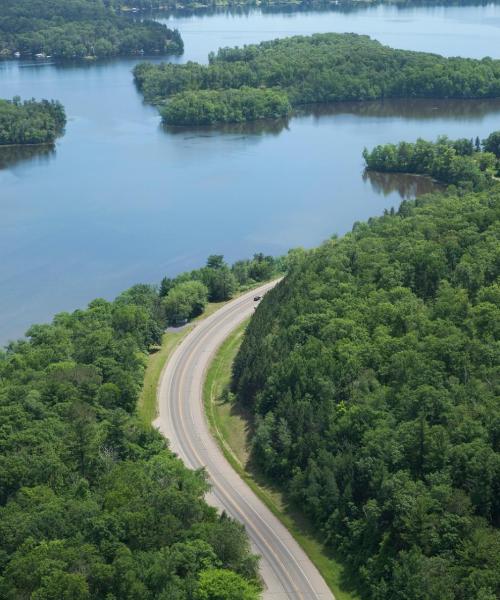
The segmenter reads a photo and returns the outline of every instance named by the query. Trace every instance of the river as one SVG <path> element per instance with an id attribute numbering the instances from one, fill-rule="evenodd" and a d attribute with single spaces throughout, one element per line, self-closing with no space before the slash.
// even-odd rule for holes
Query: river
<path id="1" fill-rule="evenodd" d="M 110 298 L 135 282 L 158 282 L 163 276 L 200 266 L 209 253 L 222 253 L 230 261 L 260 252 L 279 254 L 294 246 L 314 246 L 332 234 L 348 232 L 354 222 L 376 215 L 407 197 L 429 190 L 429 182 L 420 178 L 364 177 L 361 154 L 363 147 L 400 139 L 433 138 L 442 133 L 454 137 L 483 137 L 500 126 L 500 101 L 476 102 L 405 102 L 345 104 L 306 111 L 286 123 L 208 129 L 164 131 L 154 108 L 144 105 L 132 82 L 131 70 L 137 61 L 129 59 L 86 65 L 66 65 L 11 61 L 0 63 L 0 98 L 14 96 L 56 98 L 64 103 L 69 117 L 65 136 L 59 140 L 54 151 L 4 150 L 0 151 L 0 343 L 21 335 L 31 323 L 47 321 L 58 311 L 75 309 L 96 296 Z M 500 57 L 500 4 L 482 6 L 401 8 L 382 6 L 344 11 L 262 12 L 258 10 L 219 11 L 168 17 L 164 21 L 180 30 L 185 42 L 185 54 L 174 61 L 203 60 L 220 46 L 243 44 L 287 35 L 331 31 L 364 32 L 392 46 L 452 55 Z"/>

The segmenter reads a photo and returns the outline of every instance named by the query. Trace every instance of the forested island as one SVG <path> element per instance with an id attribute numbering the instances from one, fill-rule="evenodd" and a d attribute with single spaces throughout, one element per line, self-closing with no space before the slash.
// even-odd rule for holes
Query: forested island
<path id="1" fill-rule="evenodd" d="M 397 144 L 390 144 L 380 145 L 369 151 L 365 148 L 363 155 L 368 169 L 381 172 L 408 173 L 426 175 L 442 183 L 457 185 L 462 188 L 468 187 L 478 191 L 488 188 L 498 176 L 500 165 L 500 132 L 494 132 L 481 142 L 479 138 L 451 140 L 444 136 L 440 137 L 435 143 L 419 139 L 415 143 L 401 142 Z"/>
<path id="2" fill-rule="evenodd" d="M 8 58 L 13 56 L 48 57 L 63 59 L 100 58 L 123 55 L 182 53 L 183 43 L 178 30 L 170 30 L 166 26 L 149 19 L 135 19 L 124 14 L 111 3 L 100 0 L 3 0 L 0 15 L 0 57 Z"/>
<path id="3" fill-rule="evenodd" d="M 305 511 L 327 545 L 333 548 L 358 586 L 362 598 L 373 600 L 494 600 L 500 596 L 500 411 L 499 398 L 500 348 L 500 188 L 496 186 L 486 191 L 427 195 L 355 226 L 343 239 L 333 238 L 295 262 L 282 282 L 265 297 L 248 328 L 234 366 L 233 389 L 240 403 L 254 415 L 253 461 L 272 480 L 284 488 L 290 499 Z"/>
<path id="4" fill-rule="evenodd" d="M 291 106 L 286 93 L 273 89 L 263 89 L 242 87 L 241 89 L 188 91 L 177 94 L 164 106 L 159 109 L 164 122 L 176 125 L 209 125 L 215 123 L 235 123 L 265 119 L 285 118 L 291 114 Z"/>
<path id="5" fill-rule="evenodd" d="M 0 100 L 0 145 L 24 145 L 51 144 L 63 133 L 66 122 L 65 110 L 60 102 L 52 100 L 45 100 L 37 101 L 33 99 L 22 101 L 18 96 L 11 100 Z"/>
<path id="6" fill-rule="evenodd" d="M 86 600 L 215 600 L 219 599 L 256 600 L 260 596 L 256 557 L 251 554 L 243 526 L 205 504 L 204 495 L 209 487 L 203 473 L 190 471 L 170 452 L 163 437 L 136 416 L 136 404 L 142 385 L 148 352 L 160 342 L 165 326 L 202 313 L 207 300 L 229 299 L 236 291 L 268 278 L 284 267 L 283 261 L 259 254 L 250 260 L 242 260 L 229 267 L 220 255 L 210 256 L 205 267 L 171 278 L 164 278 L 159 286 L 135 285 L 111 302 L 96 298 L 83 310 L 58 314 L 51 324 L 32 326 L 27 333 L 27 339 L 12 343 L 0 355 L 0 597 L 7 600 L 16 598 Z"/>
<path id="7" fill-rule="evenodd" d="M 169 102 L 177 103 L 172 115 L 167 108 L 162 114 L 169 124 L 203 124 L 209 121 L 213 123 L 221 116 L 233 113 L 240 117 L 238 107 L 244 103 L 250 89 L 273 91 L 282 95 L 280 105 L 285 105 L 284 93 L 292 107 L 315 103 L 328 103 L 342 101 L 358 101 L 391 98 L 487 98 L 500 97 L 500 60 L 486 59 L 447 58 L 434 54 L 394 49 L 364 35 L 328 33 L 287 38 L 236 48 L 222 48 L 216 53 L 210 53 L 208 66 L 193 62 L 183 64 L 138 64 L 134 70 L 134 80 L 148 102 L 168 106 Z M 209 115 L 192 110 L 193 103 L 198 108 L 207 105 L 207 90 L 218 91 L 210 98 L 213 109 Z M 230 94 L 221 95 L 222 89 Z"/>

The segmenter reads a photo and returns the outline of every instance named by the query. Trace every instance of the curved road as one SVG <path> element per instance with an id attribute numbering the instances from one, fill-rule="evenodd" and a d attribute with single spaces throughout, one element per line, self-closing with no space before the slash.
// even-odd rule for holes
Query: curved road
<path id="1" fill-rule="evenodd" d="M 263 294 L 276 284 L 269 283 L 241 296 L 225 305 L 215 313 L 201 322 L 190 332 L 173 353 L 161 377 L 159 391 L 159 416 L 154 424 L 170 441 L 170 447 L 184 462 L 188 467 L 195 469 L 205 466 L 213 489 L 206 497 L 209 503 L 226 512 L 245 525 L 253 550 L 261 556 L 260 569 L 265 586 L 264 596 L 265 600 L 335 600 L 318 571 L 283 525 L 255 495 L 228 463 L 210 433 L 205 418 L 203 404 L 203 387 L 205 372 L 215 352 L 227 336 L 254 311 L 254 296 Z"/>

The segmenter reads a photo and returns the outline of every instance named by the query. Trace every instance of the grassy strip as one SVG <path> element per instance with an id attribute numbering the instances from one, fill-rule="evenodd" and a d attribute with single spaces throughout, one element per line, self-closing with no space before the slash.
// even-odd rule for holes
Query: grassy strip
<path id="1" fill-rule="evenodd" d="M 168 331 L 163 335 L 161 346 L 154 352 L 149 355 L 144 380 L 143 386 L 137 407 L 138 414 L 142 422 L 147 426 L 151 426 L 157 415 L 157 389 L 161 374 L 165 366 L 167 361 L 177 346 L 187 335 L 193 328 L 196 322 L 208 317 L 225 303 L 209 303 L 206 307 L 204 313 L 182 328 L 176 331 Z"/>
<path id="2" fill-rule="evenodd" d="M 243 408 L 228 400 L 225 391 L 230 380 L 232 364 L 240 346 L 247 321 L 232 332 L 220 347 L 208 369 L 204 385 L 204 400 L 205 410 L 211 431 L 228 461 L 239 475 L 290 532 L 315 565 L 338 600 L 358 600 L 356 594 L 347 590 L 342 567 L 331 555 L 328 550 L 315 535 L 310 523 L 296 508 L 288 504 L 282 493 L 249 464 L 249 442 L 252 431 L 252 424 L 250 416 Z"/>
<path id="3" fill-rule="evenodd" d="M 216 303 L 208 303 L 203 313 L 181 329 L 174 331 L 168 331 L 163 335 L 161 345 L 153 352 L 149 355 L 144 378 L 143 387 L 138 401 L 137 408 L 138 416 L 145 425 L 149 427 L 157 416 L 157 391 L 160 378 L 167 361 L 177 346 L 187 335 L 193 328 L 197 322 L 206 318 L 223 306 L 227 302 L 220 302 Z M 253 289 L 265 284 L 267 282 L 263 281 L 248 287 L 242 288 L 233 298 L 233 299 Z"/>

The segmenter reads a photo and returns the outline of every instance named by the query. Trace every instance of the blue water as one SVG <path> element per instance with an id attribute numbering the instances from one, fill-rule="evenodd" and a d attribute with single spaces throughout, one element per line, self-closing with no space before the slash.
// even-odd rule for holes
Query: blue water
<path id="1" fill-rule="evenodd" d="M 13 96 L 57 98 L 65 104 L 69 118 L 66 133 L 52 154 L 23 157 L 0 151 L 0 343 L 21 335 L 31 323 L 49 320 L 55 312 L 73 309 L 98 296 L 110 298 L 134 282 L 157 282 L 161 277 L 200 265 L 209 253 L 222 253 L 231 261 L 259 251 L 278 254 L 294 246 L 313 246 L 332 234 L 348 231 L 355 220 L 362 220 L 400 202 L 402 195 L 414 193 L 415 181 L 401 180 L 381 185 L 363 177 L 362 148 L 383 142 L 447 134 L 451 136 L 483 136 L 500 127 L 500 102 L 345 105 L 293 118 L 287 125 L 174 132 L 163 131 L 156 110 L 144 105 L 132 82 L 133 60 L 121 60 L 85 66 L 10 62 L 0 63 L 0 98 Z M 185 41 L 185 54 L 179 60 L 206 60 L 207 53 L 223 45 L 234 45 L 294 34 L 321 31 L 351 31 L 367 33 L 393 46 L 471 56 L 500 56 L 500 5 L 479 7 L 398 9 L 393 7 L 374 7 L 345 14 L 337 11 L 265 15 L 258 11 L 167 18 L 168 23 L 179 28 Z"/>

